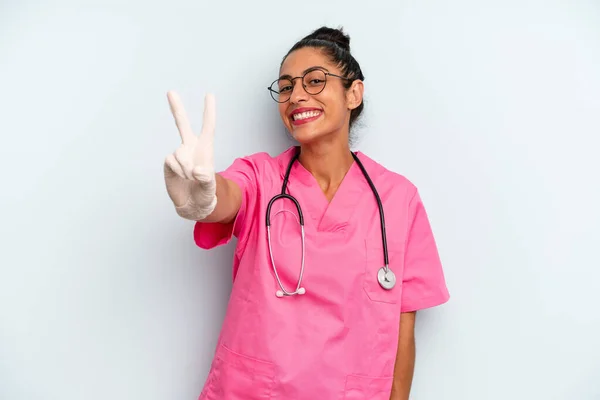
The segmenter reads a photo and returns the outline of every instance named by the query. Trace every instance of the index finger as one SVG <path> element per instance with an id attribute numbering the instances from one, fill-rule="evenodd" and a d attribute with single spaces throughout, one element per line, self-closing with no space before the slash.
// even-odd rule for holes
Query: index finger
<path id="1" fill-rule="evenodd" d="M 173 91 L 169 91 L 167 94 L 169 105 L 174 118 L 182 140 L 182 144 L 190 143 L 194 136 L 191 126 L 183 105 L 181 99 L 177 93 Z"/>
<path id="2" fill-rule="evenodd" d="M 202 135 L 208 135 L 211 139 L 214 137 L 216 113 L 215 112 L 215 99 L 213 93 L 209 93 L 205 95 L 204 108 L 203 120 L 202 131 Z"/>

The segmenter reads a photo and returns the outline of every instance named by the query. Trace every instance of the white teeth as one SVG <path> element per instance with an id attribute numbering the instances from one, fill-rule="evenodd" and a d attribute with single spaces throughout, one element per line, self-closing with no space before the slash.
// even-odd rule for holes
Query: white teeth
<path id="1" fill-rule="evenodd" d="M 308 112 L 298 113 L 293 115 L 293 119 L 296 120 L 300 120 L 313 117 L 318 115 L 322 112 L 318 111 L 306 111 Z"/>

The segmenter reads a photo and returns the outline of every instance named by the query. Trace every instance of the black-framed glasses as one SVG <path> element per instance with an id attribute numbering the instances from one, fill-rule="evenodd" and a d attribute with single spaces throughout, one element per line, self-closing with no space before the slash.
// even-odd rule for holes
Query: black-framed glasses
<path id="1" fill-rule="evenodd" d="M 271 96 L 276 102 L 281 103 L 287 102 L 290 98 L 294 88 L 294 81 L 297 79 L 301 79 L 304 90 L 311 95 L 316 95 L 322 92 L 326 85 L 328 76 L 339 78 L 345 80 L 351 80 L 348 78 L 331 73 L 319 68 L 314 68 L 306 71 L 303 76 L 295 77 L 283 77 L 276 80 L 267 88 L 270 92 Z"/>

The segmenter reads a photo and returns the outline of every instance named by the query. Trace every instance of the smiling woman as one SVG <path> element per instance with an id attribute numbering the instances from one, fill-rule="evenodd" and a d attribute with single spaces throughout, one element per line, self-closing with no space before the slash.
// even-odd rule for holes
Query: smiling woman
<path id="1" fill-rule="evenodd" d="M 279 103 L 279 110 L 282 116 L 284 123 L 297 141 L 302 142 L 293 127 L 315 120 L 325 112 L 322 108 L 324 100 L 331 106 L 341 106 L 346 105 L 348 109 L 337 110 L 332 108 L 327 114 L 332 114 L 328 119 L 346 122 L 344 116 L 348 117 L 347 125 L 350 129 L 362 112 L 364 105 L 362 99 L 364 88 L 363 84 L 364 76 L 358 63 L 352 55 L 350 51 L 349 37 L 340 30 L 323 27 L 296 43 L 284 57 L 280 67 L 280 76 L 269 88 L 273 99 Z M 307 106 L 300 104 L 303 95 L 310 95 L 320 102 L 320 106 Z M 298 75 L 293 75 L 298 65 L 311 65 Z M 337 87 L 342 87 L 347 90 L 324 91 L 327 85 Z M 308 117 L 301 114 L 310 110 L 320 114 Z M 351 132 L 336 132 L 341 134 L 340 139 L 344 139 L 344 133 L 347 137 Z M 299 90 L 296 91 L 295 81 L 300 81 Z M 342 125 L 333 130 L 344 130 Z M 292 96 L 296 96 L 294 100 L 290 101 Z M 302 122 L 295 123 L 298 119 Z M 300 114 L 301 118 L 295 114 Z"/>
<path id="2" fill-rule="evenodd" d="M 414 312 L 446 302 L 449 296 L 434 237 L 419 192 L 407 178 L 385 168 L 361 152 L 351 152 L 348 132 L 363 110 L 364 75 L 350 51 L 349 37 L 340 30 L 322 27 L 296 43 L 282 59 L 279 76 L 268 88 L 283 122 L 298 144 L 273 157 L 263 152 L 236 159 L 224 172 L 213 171 L 214 98 L 206 97 L 204 124 L 200 136 L 194 136 L 179 97 L 171 91 L 168 97 L 183 145 L 165 160 L 165 176 L 168 192 L 179 215 L 195 221 L 194 236 L 197 245 L 208 250 L 238 237 L 234 261 L 234 286 L 212 365 L 200 399 L 368 399 L 373 400 L 408 399 L 414 366 Z"/>

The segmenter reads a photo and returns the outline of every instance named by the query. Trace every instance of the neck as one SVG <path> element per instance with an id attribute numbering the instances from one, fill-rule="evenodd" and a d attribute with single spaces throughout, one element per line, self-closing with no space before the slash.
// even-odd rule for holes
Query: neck
<path id="1" fill-rule="evenodd" d="M 312 144 L 305 144 L 301 145 L 301 152 L 298 160 L 315 178 L 325 193 L 335 191 L 354 162 L 348 143 L 346 141 L 342 143 L 328 142 L 324 142 Z"/>

